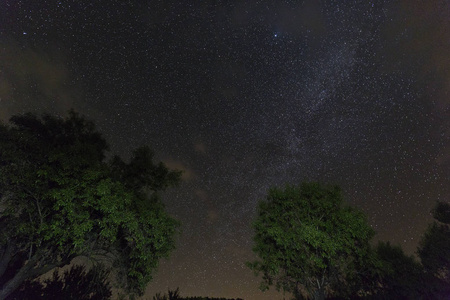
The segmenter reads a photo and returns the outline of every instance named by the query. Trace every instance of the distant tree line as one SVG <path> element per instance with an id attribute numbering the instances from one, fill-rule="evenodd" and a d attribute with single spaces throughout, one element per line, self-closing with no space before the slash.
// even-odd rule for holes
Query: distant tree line
<path id="1" fill-rule="evenodd" d="M 201 297 L 197 296 L 191 297 L 193 296 L 187 297 L 181 297 L 180 295 L 179 288 L 175 289 L 177 290 L 171 290 L 169 289 L 167 294 L 160 295 L 162 293 L 158 293 L 154 296 L 153 296 L 152 300 L 242 300 L 244 299 L 238 298 L 225 298 L 205 297 Z"/>
<path id="2" fill-rule="evenodd" d="M 238 298 L 224 298 L 206 297 L 182 297 L 184 298 L 180 298 L 180 300 L 242 300 L 244 299 Z"/>

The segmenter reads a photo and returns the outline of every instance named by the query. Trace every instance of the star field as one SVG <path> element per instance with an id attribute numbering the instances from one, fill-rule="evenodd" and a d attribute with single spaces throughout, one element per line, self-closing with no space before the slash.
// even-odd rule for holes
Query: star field
<path id="1" fill-rule="evenodd" d="M 163 261 L 146 294 L 149 298 L 159 291 L 180 287 L 181 294 L 251 299 L 282 299 L 283 295 L 272 290 L 263 294 L 258 289 L 259 280 L 243 263 L 253 258 L 251 222 L 259 200 L 263 199 L 269 187 L 314 180 L 341 185 L 349 203 L 362 209 L 377 232 L 376 239 L 390 240 L 412 254 L 431 217 L 429 211 L 437 200 L 450 200 L 450 4 L 445 1 L 242 1 L 94 1 L 6 1 L 0 3 L 0 118 L 6 121 L 12 114 L 28 112 L 47 112 L 64 115 L 71 107 L 93 120 L 109 142 L 112 152 L 127 157 L 135 147 L 146 144 L 170 167 L 185 170 L 182 186 L 163 195 L 167 208 L 183 225 L 176 249 L 167 261 Z"/>

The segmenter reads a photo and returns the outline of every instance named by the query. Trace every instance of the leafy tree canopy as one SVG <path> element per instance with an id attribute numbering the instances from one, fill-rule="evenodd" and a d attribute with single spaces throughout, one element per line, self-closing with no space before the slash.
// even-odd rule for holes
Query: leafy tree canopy
<path id="1" fill-rule="evenodd" d="M 13 116 L 8 124 L 0 124 L 0 229 L 0 281 L 3 285 L 0 290 L 0 299 L 4 298 L 28 278 L 34 278 L 56 267 L 69 264 L 74 257 L 81 256 L 96 257 L 100 256 L 110 258 L 124 288 L 129 292 L 141 293 L 152 277 L 152 271 L 157 267 L 159 258 L 167 256 L 174 247 L 174 237 L 179 223 L 168 215 L 158 197 L 158 193 L 179 182 L 181 172 L 168 170 L 162 163 L 153 164 L 153 154 L 147 146 L 137 149 L 128 163 L 116 156 L 111 161 L 105 161 L 107 144 L 93 124 L 72 111 L 67 118 L 63 119 L 47 115 L 39 118 L 31 114 Z"/>
<path id="2" fill-rule="evenodd" d="M 284 189 L 273 188 L 269 191 L 266 201 L 260 202 L 257 218 L 253 225 L 255 232 L 255 245 L 253 250 L 260 259 L 247 265 L 258 274 L 263 273 L 262 291 L 266 289 L 271 285 L 275 284 L 276 288 L 291 292 L 299 299 L 303 297 L 322 299 L 326 296 L 348 295 L 359 290 L 365 276 L 366 266 L 377 262 L 370 249 L 369 241 L 375 233 L 367 223 L 364 215 L 355 209 L 344 205 L 340 189 L 335 186 L 325 186 L 318 183 L 304 183 L 298 187 L 288 186 Z"/>

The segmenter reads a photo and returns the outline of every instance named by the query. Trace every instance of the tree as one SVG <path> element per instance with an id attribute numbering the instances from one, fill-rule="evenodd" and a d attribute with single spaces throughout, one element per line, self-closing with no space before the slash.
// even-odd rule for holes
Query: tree
<path id="1" fill-rule="evenodd" d="M 431 211 L 434 219 L 439 222 L 448 225 L 450 225 L 450 203 L 442 202 L 443 201 L 438 201 L 435 206 Z"/>
<path id="2" fill-rule="evenodd" d="M 112 294 L 110 285 L 107 280 L 109 271 L 101 265 L 97 265 L 86 272 L 85 266 L 79 265 L 73 265 L 71 268 L 65 271 L 61 277 L 58 270 L 54 271 L 51 278 L 45 279 L 42 283 L 38 280 L 27 280 L 5 300 L 9 300 L 34 299 L 34 300 L 57 299 L 97 300 L 101 300 L 110 299 Z"/>
<path id="3" fill-rule="evenodd" d="M 426 271 L 445 280 L 450 280 L 450 232 L 447 225 L 439 224 L 435 222 L 429 226 L 422 239 L 419 245 L 418 252 L 422 263 Z"/>
<path id="4" fill-rule="evenodd" d="M 175 289 L 177 290 L 168 290 L 168 294 L 161 295 L 161 293 L 158 293 L 151 299 L 156 300 L 178 300 L 182 299 L 180 297 L 179 288 Z"/>
<path id="5" fill-rule="evenodd" d="M 450 258 L 450 232 L 448 224 L 450 221 L 450 206 L 448 203 L 438 202 L 432 211 L 433 216 L 436 220 L 428 228 L 419 244 L 417 252 L 421 260 L 420 263 L 412 256 L 407 257 L 400 246 L 391 246 L 389 242 L 387 243 L 380 242 L 376 248 L 376 252 L 382 264 L 382 272 L 380 273 L 379 286 L 373 294 L 373 299 L 447 299 L 450 292 L 450 287 L 449 272 L 450 266 L 449 262 Z"/>
<path id="6" fill-rule="evenodd" d="M 370 249 L 369 241 L 375 233 L 367 223 L 364 215 L 355 209 L 347 206 L 343 206 L 343 202 L 340 189 L 335 186 L 326 186 L 316 183 L 305 183 L 298 187 L 288 186 L 284 189 L 273 188 L 269 191 L 266 201 L 260 201 L 257 218 L 253 225 L 255 232 L 253 250 L 260 259 L 247 265 L 254 270 L 256 275 L 263 273 L 262 291 L 274 284 L 278 290 L 282 289 L 288 292 L 292 292 L 297 299 L 308 298 L 323 299 L 327 296 L 349 295 L 358 291 L 362 285 L 362 281 L 371 268 L 364 267 L 370 264 L 376 264 L 376 260 Z"/>
<path id="7" fill-rule="evenodd" d="M 450 294 L 450 203 L 438 202 L 437 203 L 432 211 L 432 214 L 435 220 L 427 229 L 419 244 L 417 252 L 420 258 L 429 283 L 428 285 L 433 287 L 434 297 L 438 299 L 442 298 L 443 299 Z"/>
<path id="8" fill-rule="evenodd" d="M 418 254 L 426 271 L 450 282 L 450 204 L 443 202 L 437 202 L 432 211 L 432 214 L 435 220 L 428 228 L 419 244 L 418 250 Z"/>
<path id="9" fill-rule="evenodd" d="M 379 242 L 376 248 L 376 253 L 383 263 L 383 273 L 380 279 L 380 287 L 377 291 L 375 299 L 417 299 L 426 296 L 426 292 L 423 286 L 423 269 L 420 263 L 412 256 L 407 256 L 400 246 L 393 246 L 388 242 Z"/>
<path id="10" fill-rule="evenodd" d="M 174 236 L 178 230 L 178 222 L 168 215 L 158 196 L 159 192 L 179 182 L 181 172 L 168 170 L 162 163 L 153 164 L 153 154 L 147 147 L 137 148 L 128 164 L 117 156 L 106 162 L 107 143 L 95 129 L 95 125 L 72 111 L 67 118 L 63 119 L 47 115 L 39 118 L 31 114 L 12 116 L 9 125 L 0 124 L 0 229 L 0 283 L 0 299 L 3 299 L 27 279 L 38 277 L 56 267 L 67 265 L 77 256 L 84 256 L 94 259 L 101 257 L 111 260 L 120 282 L 127 292 L 140 294 L 152 277 L 152 271 L 157 267 L 159 259 L 167 256 L 174 247 Z"/>

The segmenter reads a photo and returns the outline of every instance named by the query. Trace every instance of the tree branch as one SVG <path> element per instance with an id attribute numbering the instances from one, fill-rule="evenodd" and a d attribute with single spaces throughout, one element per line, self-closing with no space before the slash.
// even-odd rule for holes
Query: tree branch
<path id="1" fill-rule="evenodd" d="M 72 255 L 63 260 L 56 263 L 46 264 L 41 267 L 37 267 L 40 261 L 45 257 L 39 252 L 36 252 L 14 276 L 13 278 L 6 282 L 0 291 L 0 299 L 4 299 L 20 286 L 23 282 L 29 278 L 35 278 L 40 276 L 55 268 L 70 264 L 71 260 L 76 257 L 76 255 Z"/>
<path id="2" fill-rule="evenodd" d="M 36 203 L 36 207 L 37 205 L 38 212 L 40 219 L 40 223 L 42 226 L 43 222 L 43 218 L 42 215 L 41 210 L 38 199 L 36 198 L 35 197 Z"/>
<path id="3" fill-rule="evenodd" d="M 28 260 L 26 264 L 21 268 L 19 270 L 14 276 L 14 277 L 4 284 L 4 285 L 0 291 L 0 299 L 4 299 L 9 295 L 23 283 L 29 276 L 29 272 L 33 265 L 34 265 L 39 261 L 40 257 L 36 254 L 29 260 Z"/>

